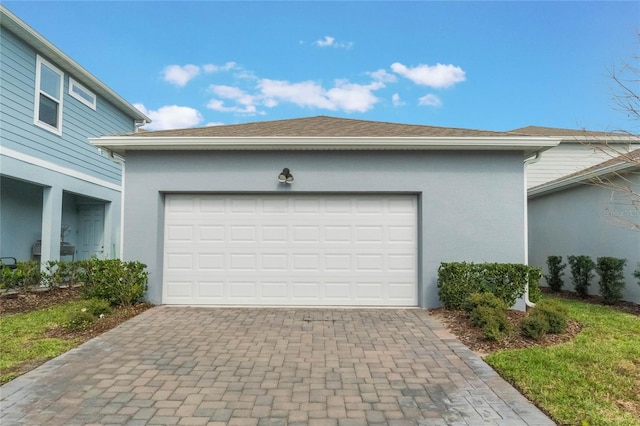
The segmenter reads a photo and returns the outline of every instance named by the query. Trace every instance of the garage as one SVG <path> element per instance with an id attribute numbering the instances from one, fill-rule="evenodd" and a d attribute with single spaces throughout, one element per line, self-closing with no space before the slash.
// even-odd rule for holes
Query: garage
<path id="1" fill-rule="evenodd" d="M 418 199 L 414 194 L 165 194 L 164 205 L 164 231 L 162 303 L 188 305 L 343 306 L 418 306 L 418 278 L 417 257 L 418 235 Z"/>

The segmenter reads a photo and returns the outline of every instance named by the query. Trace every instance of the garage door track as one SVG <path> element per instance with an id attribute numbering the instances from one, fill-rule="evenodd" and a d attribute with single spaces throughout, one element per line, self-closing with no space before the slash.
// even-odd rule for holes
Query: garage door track
<path id="1" fill-rule="evenodd" d="M 204 308 L 160 306 L 151 309 L 131 320 L 1 387 L 1 424 L 56 425 L 116 424 L 121 425 L 224 425 L 554 425 L 552 421 L 503 380 L 487 365 L 450 334 L 423 310 L 403 309 Z"/>

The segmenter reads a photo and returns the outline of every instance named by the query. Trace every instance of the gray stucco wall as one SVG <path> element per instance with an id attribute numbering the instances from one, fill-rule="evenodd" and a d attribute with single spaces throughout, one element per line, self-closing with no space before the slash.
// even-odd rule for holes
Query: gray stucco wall
<path id="1" fill-rule="evenodd" d="M 524 263 L 524 205 L 523 158 L 521 152 L 417 151 L 279 151 L 259 152 L 205 151 L 155 152 L 131 151 L 126 154 L 124 239 L 124 257 L 128 260 L 138 260 L 146 264 L 150 273 L 148 301 L 161 304 L 163 247 L 164 193 L 198 192 L 205 193 L 396 193 L 417 193 L 419 201 L 419 303 L 421 307 L 436 307 L 440 305 L 437 293 L 437 269 L 441 262 L 458 261 Z M 291 169 L 296 182 L 286 186 L 278 183 L 277 175 L 285 166 Z"/>
<path id="2" fill-rule="evenodd" d="M 608 256 L 627 259 L 625 270 L 626 286 L 624 300 L 640 303 L 640 287 L 633 276 L 633 272 L 640 260 L 640 233 L 624 226 L 619 219 L 627 219 L 639 222 L 638 210 L 629 205 L 625 205 L 621 197 L 611 190 L 588 184 L 584 184 L 575 187 L 533 198 L 528 201 L 529 215 L 529 261 L 531 265 L 542 267 L 546 275 L 546 258 L 551 255 L 561 255 L 566 264 L 563 289 L 574 290 L 567 258 L 571 255 L 589 255 L 595 262 L 597 257 Z M 589 289 L 590 294 L 599 294 L 598 275 L 594 273 L 595 277 Z"/>

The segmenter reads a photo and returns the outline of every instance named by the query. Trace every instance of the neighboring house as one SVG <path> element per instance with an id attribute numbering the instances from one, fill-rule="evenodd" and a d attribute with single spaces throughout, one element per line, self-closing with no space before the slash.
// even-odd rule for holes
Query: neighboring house
<path id="1" fill-rule="evenodd" d="M 560 138 L 560 144 L 552 149 L 545 152 L 540 160 L 528 166 L 527 187 L 531 188 L 560 178 L 590 167 L 614 157 L 616 152 L 627 152 L 640 148 L 640 142 L 637 137 L 627 134 L 611 132 L 600 132 L 572 129 L 566 129 L 532 126 L 511 130 L 509 133 L 533 136 L 545 136 Z"/>
<path id="2" fill-rule="evenodd" d="M 416 306 L 429 308 L 438 306 L 437 273 L 440 263 L 453 261 L 526 263 L 527 254 L 525 160 L 557 144 L 560 139 L 537 136 L 519 136 L 508 133 L 376 122 L 320 116 L 316 117 L 92 138 L 91 142 L 105 151 L 126 157 L 124 232 L 124 258 L 148 264 L 149 278 L 148 300 L 157 304 L 310 305 Z"/>
<path id="3" fill-rule="evenodd" d="M 546 269 L 546 258 L 551 255 L 563 256 L 565 264 L 569 255 L 589 255 L 595 262 L 597 257 L 608 256 L 627 259 L 625 270 L 626 289 L 624 295 L 625 300 L 640 303 L 640 287 L 632 274 L 640 261 L 640 206 L 638 198 L 640 191 L 640 148 L 627 155 L 614 158 L 581 171 L 529 189 L 529 264 Z M 564 278 L 565 289 L 573 290 L 570 269 L 567 265 Z M 599 294 L 598 277 L 595 273 L 595 277 L 589 290 L 589 294 Z"/>
<path id="4" fill-rule="evenodd" d="M 89 143 L 88 138 L 108 134 L 134 133 L 136 126 L 150 120 L 3 6 L 0 7 L 0 256 L 10 256 L 21 260 L 38 259 L 44 262 L 61 258 L 66 260 L 118 256 L 121 215 L 121 167 Z"/>

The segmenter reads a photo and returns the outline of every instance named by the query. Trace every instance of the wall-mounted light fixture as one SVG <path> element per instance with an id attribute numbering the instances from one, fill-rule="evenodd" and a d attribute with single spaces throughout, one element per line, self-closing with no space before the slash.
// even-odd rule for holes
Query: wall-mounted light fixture
<path id="1" fill-rule="evenodd" d="M 279 182 L 284 183 L 290 184 L 294 181 L 294 177 L 293 176 L 288 168 L 284 168 L 280 174 L 279 173 L 278 178 Z"/>

